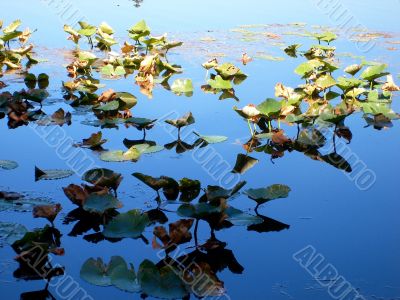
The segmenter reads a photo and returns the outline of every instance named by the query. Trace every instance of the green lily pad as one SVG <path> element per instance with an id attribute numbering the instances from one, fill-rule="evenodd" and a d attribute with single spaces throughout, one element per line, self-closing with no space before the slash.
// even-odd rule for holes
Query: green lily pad
<path id="1" fill-rule="evenodd" d="M 57 180 L 66 178 L 71 176 L 75 173 L 71 170 L 66 170 L 54 169 L 42 170 L 35 166 L 35 181 L 44 180 Z"/>
<path id="2" fill-rule="evenodd" d="M 168 265 L 159 269 L 155 264 L 148 260 L 144 260 L 141 264 L 139 268 L 138 275 L 138 279 L 142 288 L 142 292 L 152 297 L 167 299 L 179 299 L 184 298 L 189 294 L 181 278 L 177 274 L 178 270 L 174 270 Z"/>
<path id="3" fill-rule="evenodd" d="M 102 186 L 111 188 L 115 190 L 118 188 L 123 178 L 121 174 L 105 168 L 97 168 L 89 170 L 83 174 L 82 179 L 83 180 L 88 182 L 94 185 Z"/>
<path id="4" fill-rule="evenodd" d="M 123 205 L 116 198 L 111 195 L 108 194 L 104 195 L 98 195 L 100 194 L 93 193 L 86 199 L 83 205 L 83 209 L 87 211 L 102 214 L 108 210 L 113 209 L 119 208 Z"/>
<path id="5" fill-rule="evenodd" d="M 208 201 L 212 201 L 220 198 L 227 199 L 231 197 L 239 191 L 246 183 L 246 181 L 242 181 L 238 183 L 231 189 L 226 189 L 222 187 L 218 186 L 212 186 L 210 185 L 207 187 L 206 194 Z"/>
<path id="6" fill-rule="evenodd" d="M 166 123 L 178 128 L 184 127 L 195 123 L 195 120 L 191 112 L 189 112 L 182 117 L 177 119 L 165 120 Z"/>
<path id="7" fill-rule="evenodd" d="M 247 226 L 259 224 L 263 222 L 263 219 L 257 216 L 254 216 L 250 214 L 245 213 L 242 211 L 238 209 L 232 207 L 228 207 L 228 208 L 224 210 L 224 212 L 228 217 L 226 220 L 237 226 Z"/>
<path id="8" fill-rule="evenodd" d="M 140 210 L 131 210 L 127 212 L 120 214 L 113 219 L 105 226 L 103 231 L 103 235 L 108 238 L 137 238 L 141 236 L 146 227 L 150 222 L 148 217 L 146 214 L 142 214 Z"/>
<path id="9" fill-rule="evenodd" d="M 297 74 L 303 77 L 304 77 L 315 70 L 315 69 L 324 65 L 324 63 L 318 60 L 314 59 L 312 60 L 310 60 L 299 65 L 294 71 Z"/>
<path id="10" fill-rule="evenodd" d="M 137 103 L 137 98 L 133 95 L 131 93 L 125 92 L 118 92 L 117 91 L 116 96 L 120 101 L 124 103 L 120 103 L 119 108 L 121 110 L 125 110 L 130 109 L 136 105 Z"/>
<path id="11" fill-rule="evenodd" d="M 108 102 L 105 104 L 100 106 L 94 107 L 94 109 L 104 111 L 115 111 L 119 109 L 119 101 L 115 100 Z"/>
<path id="12" fill-rule="evenodd" d="M 212 144 L 219 143 L 226 141 L 229 138 L 225 136 L 208 136 L 199 134 L 195 132 L 193 133 L 198 136 L 200 141 L 200 143 Z M 198 143 L 197 141 L 196 144 Z"/>
<path id="13" fill-rule="evenodd" d="M 269 117 L 278 113 L 279 113 L 282 107 L 282 103 L 281 102 L 274 99 L 269 98 L 263 102 L 259 105 L 258 104 L 257 109 L 261 114 L 266 116 Z"/>
<path id="14" fill-rule="evenodd" d="M 215 66 L 214 68 L 217 73 L 223 78 L 227 78 L 238 75 L 243 75 L 242 71 L 237 67 L 234 65 L 230 63 L 223 63 L 225 64 Z"/>
<path id="15" fill-rule="evenodd" d="M 361 70 L 363 66 L 360 64 L 353 64 L 348 66 L 343 70 L 347 73 L 353 76 Z"/>
<path id="16" fill-rule="evenodd" d="M 117 162 L 134 161 L 138 160 L 140 157 L 141 153 L 137 147 L 138 146 L 133 146 L 124 152 L 123 150 L 116 150 L 103 152 L 100 156 L 100 159 L 104 161 L 111 162 Z"/>
<path id="17" fill-rule="evenodd" d="M 120 264 L 116 267 L 115 267 L 111 273 L 111 281 L 112 285 L 113 285 L 121 290 L 129 292 L 139 292 L 141 289 L 140 285 L 138 282 L 133 265 L 131 263 L 129 266 L 126 264 Z"/>
<path id="18" fill-rule="evenodd" d="M 107 140 L 106 139 L 102 139 L 102 132 L 100 131 L 96 133 L 93 133 L 89 138 L 85 139 L 83 139 L 82 143 L 77 145 L 83 146 L 81 147 L 95 148 L 102 147 L 100 146 L 107 142 Z"/>
<path id="19" fill-rule="evenodd" d="M 265 188 L 251 189 L 246 190 L 245 192 L 248 196 L 250 198 L 257 202 L 258 204 L 262 204 L 271 200 L 288 197 L 289 193 L 291 190 L 288 186 L 280 184 L 275 184 Z"/>
<path id="20" fill-rule="evenodd" d="M 126 265 L 126 263 L 122 257 L 118 256 L 113 256 L 108 264 L 106 265 L 101 258 L 96 259 L 92 258 L 88 259 L 82 266 L 80 272 L 80 277 L 84 280 L 92 284 L 99 286 L 112 286 L 112 281 L 111 277 L 115 269 L 120 266 Z"/>
<path id="21" fill-rule="evenodd" d="M 336 85 L 336 81 L 335 80 L 331 75 L 327 74 L 328 75 L 323 75 L 319 77 L 316 81 L 316 85 L 321 89 L 324 90 L 331 87 Z"/>
<path id="22" fill-rule="evenodd" d="M 293 57 L 297 57 L 297 51 L 299 47 L 300 49 L 301 45 L 302 44 L 292 44 L 294 45 L 290 45 L 285 48 L 284 47 L 284 51 L 288 56 Z"/>
<path id="23" fill-rule="evenodd" d="M 193 94 L 194 88 L 191 79 L 176 79 L 171 86 L 171 89 L 175 94 L 180 95 L 184 94 L 187 96 L 192 96 Z"/>
<path id="24" fill-rule="evenodd" d="M 217 206 L 207 203 L 199 203 L 195 204 L 183 204 L 178 208 L 177 213 L 179 216 L 184 217 L 199 219 L 202 219 L 207 217 L 211 214 L 215 213 L 219 213 L 222 211 L 221 207 Z"/>
<path id="25" fill-rule="evenodd" d="M 232 89 L 232 85 L 230 81 L 228 80 L 224 80 L 220 75 L 216 75 L 214 79 L 209 79 L 207 83 L 214 89 L 220 90 L 227 89 Z"/>
<path id="26" fill-rule="evenodd" d="M 386 72 L 383 71 L 387 68 L 387 65 L 385 64 L 377 64 L 379 65 L 374 65 L 370 66 L 363 71 L 360 76 L 361 78 L 365 80 L 372 81 L 376 79 L 384 76 L 390 74 Z"/>

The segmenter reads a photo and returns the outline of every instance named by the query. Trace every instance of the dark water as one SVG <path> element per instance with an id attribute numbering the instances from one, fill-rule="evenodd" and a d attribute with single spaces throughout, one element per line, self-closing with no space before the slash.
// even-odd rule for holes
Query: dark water
<path id="1" fill-rule="evenodd" d="M 357 173 L 345 173 L 323 162 L 311 160 L 303 154 L 295 151 L 271 162 L 270 156 L 262 153 L 251 153 L 260 162 L 239 178 L 248 182 L 245 189 L 262 187 L 276 183 L 287 184 L 291 189 L 290 197 L 262 205 L 257 211 L 260 215 L 273 219 L 268 221 L 270 232 L 260 233 L 248 230 L 247 226 L 238 226 L 214 232 L 217 239 L 226 243 L 243 269 L 240 275 L 225 267 L 217 275 L 226 288 L 225 298 L 240 299 L 332 299 L 328 291 L 292 257 L 310 244 L 319 253 L 366 299 L 400 299 L 399 260 L 400 245 L 399 224 L 398 155 L 400 148 L 398 122 L 394 121 L 391 129 L 377 130 L 367 126 L 360 113 L 346 119 L 346 124 L 354 135 L 349 145 L 339 141 L 338 151 L 349 151 L 359 158 L 376 177 L 376 181 L 367 189 L 357 181 Z M 294 22 L 306 22 L 309 30 L 315 30 L 311 25 L 325 25 L 335 27 L 339 25 L 312 1 L 280 1 L 241 1 L 217 2 L 157 1 L 145 0 L 137 9 L 132 1 L 113 1 L 100 4 L 96 1 L 70 1 L 71 5 L 95 25 L 105 20 L 123 37 L 126 29 L 143 18 L 157 34 L 167 32 L 171 36 L 186 43 L 183 47 L 170 53 L 169 59 L 183 66 L 185 72 L 173 78 L 191 78 L 195 86 L 194 95 L 189 98 L 176 95 L 159 87 L 155 88 L 151 101 L 141 94 L 130 76 L 125 80 L 103 80 L 107 87 L 131 92 L 138 97 L 138 103 L 132 110 L 134 116 L 158 119 L 170 114 L 192 112 L 197 122 L 189 128 L 203 134 L 228 136 L 228 141 L 210 146 L 227 164 L 226 171 L 232 170 L 238 153 L 246 153 L 241 145 L 250 138 L 246 123 L 233 111 L 231 107 L 262 102 L 265 98 L 274 96 L 274 86 L 278 81 L 292 87 L 301 83 L 292 70 L 303 60 L 287 58 L 277 43 L 312 45 L 312 41 L 303 37 L 283 34 L 297 30 L 296 26 L 270 26 L 265 30 L 281 35 L 279 40 L 247 40 L 239 33 L 230 30 L 244 24 L 286 24 Z M 37 197 L 45 197 L 62 204 L 63 208 L 54 225 L 62 234 L 61 243 L 66 255 L 54 257 L 54 262 L 65 267 L 65 271 L 94 299 L 139 299 L 139 294 L 130 294 L 113 287 L 97 287 L 82 280 L 79 274 L 82 264 L 90 257 L 100 257 L 107 262 L 111 256 L 118 255 L 133 263 L 136 270 L 145 258 L 155 262 L 160 260 L 151 246 L 153 226 L 146 228 L 144 235 L 151 243 L 147 244 L 141 239 L 125 239 L 116 243 L 103 241 L 96 244 L 86 241 L 82 235 L 74 237 L 68 235 L 75 224 L 63 224 L 64 216 L 76 208 L 65 196 L 61 188 L 71 183 L 80 184 L 81 180 L 77 174 L 63 180 L 34 182 L 34 165 L 46 169 L 70 169 L 68 163 L 60 157 L 56 150 L 29 126 L 8 130 L 6 117 L 0 121 L 0 159 L 17 160 L 19 167 L 11 171 L 0 170 L 0 190 L 24 192 Z M 43 110 L 50 114 L 60 108 L 72 113 L 72 126 L 62 126 L 64 135 L 77 143 L 99 129 L 82 125 L 91 115 L 70 106 L 62 100 L 61 83 L 68 79 L 64 68 L 66 51 L 72 47 L 61 27 L 67 21 L 49 1 L 2 1 L 2 18 L 7 22 L 20 17 L 25 25 L 38 30 L 33 36 L 38 56 L 49 60 L 30 69 L 36 74 L 44 72 L 50 75 L 50 98 L 44 103 Z M 210 174 L 209 169 L 198 161 L 195 151 L 178 154 L 171 150 L 144 156 L 138 162 L 104 163 L 95 152 L 84 150 L 97 166 L 108 168 L 124 175 L 118 197 L 124 204 L 122 212 L 135 208 L 147 210 L 155 207 L 155 192 L 130 175 L 135 171 L 155 176 L 165 175 L 177 179 L 186 177 L 200 180 L 202 185 L 222 185 L 221 177 Z M 397 52 L 386 48 L 399 46 L 387 42 L 400 40 L 395 24 L 400 5 L 399 1 L 387 1 L 382 4 L 371 1 L 341 1 L 361 24 L 372 31 L 391 32 L 391 38 L 378 38 L 374 47 L 366 52 L 355 42 L 349 41 L 343 33 L 335 44 L 342 67 L 360 60 L 344 54 L 348 53 L 389 64 L 389 70 L 397 81 L 400 68 Z M 235 89 L 240 102 L 229 99 L 220 101 L 216 95 L 202 93 L 200 87 L 205 81 L 205 70 L 199 65 L 220 51 L 228 55 L 219 59 L 239 64 L 241 53 L 246 52 L 255 57 L 263 54 L 284 57 L 283 62 L 258 59 L 241 68 L 250 77 Z M 0 290 L 4 299 L 18 299 L 22 293 L 44 289 L 47 284 L 43 281 L 16 280 L 13 275 L 18 266 L 13 260 L 15 252 L 6 244 L 1 247 Z M 121 126 L 117 129 L 102 129 L 107 149 L 124 149 L 123 138 L 140 139 L 142 134 L 138 130 Z M 46 226 L 46 220 L 32 218 L 30 212 L 2 211 L 1 222 L 18 222 L 31 230 Z M 163 145 L 174 140 L 176 132 L 171 133 L 160 123 L 147 133 L 147 138 Z M 254 214 L 254 203 L 241 193 L 229 203 L 248 213 Z M 0 79 L 10 85 L 3 90 L 15 91 L 24 87 L 22 76 L 11 74 Z M 197 235 L 200 244 L 210 238 L 211 230 L 206 222 L 200 221 Z M 180 246 L 183 252 L 195 251 L 192 242 Z M 63 299 L 56 288 L 50 285 L 49 290 L 56 299 Z M 286 126 L 288 137 L 296 137 L 296 128 Z M 393 109 L 399 111 L 398 96 L 394 96 Z M 168 213 L 169 223 L 178 219 L 175 213 Z M 224 253 L 216 259 L 222 263 L 228 256 Z M 205 42 L 200 39 L 212 36 L 215 42 Z M 175 210 L 178 205 L 167 205 L 168 210 Z"/>

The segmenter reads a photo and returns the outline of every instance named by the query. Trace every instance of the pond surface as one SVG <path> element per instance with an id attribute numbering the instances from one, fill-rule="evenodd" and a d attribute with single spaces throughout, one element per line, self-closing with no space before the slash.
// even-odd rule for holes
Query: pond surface
<path id="1" fill-rule="evenodd" d="M 29 232 L 38 229 L 47 230 L 56 253 L 50 253 L 52 267 L 61 267 L 65 275 L 56 274 L 48 283 L 14 259 L 17 255 L 4 228 L 0 228 L 0 290 L 4 299 L 83 299 L 82 294 L 69 296 L 65 277 L 88 296 L 84 299 L 138 299 L 153 290 L 155 296 L 172 297 L 182 287 L 164 259 L 167 250 L 161 249 L 162 237 L 160 226 L 164 226 L 172 237 L 170 224 L 178 226 L 178 238 L 184 240 L 169 255 L 196 278 L 195 262 L 205 275 L 197 284 L 205 280 L 214 299 L 332 299 L 390 299 L 400 299 L 400 282 L 398 274 L 400 267 L 400 204 L 398 182 L 399 124 L 397 120 L 379 119 L 379 113 L 366 116 L 358 109 L 337 126 L 324 126 L 273 121 L 274 130 L 284 129 L 287 140 L 271 143 L 261 137 L 256 145 L 250 143 L 251 137 L 247 122 L 232 109 L 274 98 L 277 82 L 294 88 L 305 81 L 292 71 L 307 59 L 301 55 L 290 57 L 282 49 L 292 44 L 301 44 L 302 52 L 319 42 L 305 35 L 310 32 L 334 31 L 339 39 L 329 44 L 336 47 L 334 61 L 340 68 L 333 74 L 343 77 L 345 67 L 363 60 L 386 64 L 395 81 L 399 81 L 400 65 L 399 61 L 400 35 L 396 26 L 400 3 L 396 1 L 341 1 L 352 26 L 342 26 L 344 19 L 330 17 L 324 1 L 195 1 L 112 1 L 98 5 L 99 1 L 16 1 L 1 2 L 4 25 L 21 18 L 24 27 L 38 30 L 32 34 L 35 56 L 44 60 L 28 69 L 33 74 L 45 73 L 49 76 L 48 97 L 41 103 L 45 121 L 31 121 L 23 126 L 10 126 L 7 109 L 0 108 L 5 114 L 0 121 L 0 159 L 18 162 L 18 168 L 0 169 L 0 191 L 21 193 L 26 196 L 16 202 L 61 203 L 62 209 L 50 228 L 46 219 L 32 217 L 32 205 L 20 206 L 0 198 L 0 223 L 22 224 Z M 144 133 L 131 125 L 98 126 L 91 106 L 75 105 L 63 88 L 63 82 L 71 81 L 65 66 L 72 63 L 74 46 L 63 30 L 63 24 L 77 22 L 77 16 L 97 25 L 105 21 L 113 27 L 116 39 L 122 44 L 127 38 L 127 29 L 144 18 L 155 36 L 167 32 L 170 40 L 182 41 L 183 45 L 167 52 L 168 63 L 182 65 L 183 74 L 174 74 L 170 80 L 190 78 L 194 87 L 194 92 L 179 96 L 159 84 L 155 86 L 150 97 L 141 92 L 134 75 L 106 78 L 97 72 L 92 75 L 106 85 L 95 92 L 99 95 L 108 89 L 135 94 L 138 103 L 131 109 L 132 116 L 157 120 L 152 128 L 146 131 L 146 140 L 165 147 L 162 151 L 142 155 L 137 161 L 106 162 L 100 151 L 71 146 L 99 131 L 107 141 L 103 146 L 104 150 L 129 150 L 124 139 L 141 141 Z M 123 207 L 116 209 L 122 214 L 134 209 L 158 215 L 134 238 L 106 238 L 103 231 L 116 211 L 109 212 L 108 216 L 94 217 L 71 202 L 62 190 L 70 184 L 83 185 L 82 173 L 92 167 L 110 169 L 124 176 L 116 194 Z M 175 199 L 168 201 L 161 189 L 159 200 L 156 191 L 134 177 L 132 173 L 141 173 L 155 177 L 167 176 L 178 181 L 183 178 L 199 180 L 201 187 L 220 186 L 218 192 L 224 194 L 241 180 L 247 183 L 237 194 L 215 198 L 229 198 L 228 205 L 241 211 L 236 213 L 223 211 L 194 221 L 187 205 Z M 107 275 L 81 276 L 81 268 L 91 258 L 101 258 L 106 265 L 114 255 L 134 265 L 135 273 L 146 259 L 163 269 L 165 281 L 153 279 L 132 294 L 110 283 L 103 287 L 92 283 L 100 278 L 107 281 Z M 248 77 L 234 87 L 235 98 L 219 99 L 222 93 L 206 93 L 204 87 L 214 70 L 204 70 L 201 64 L 215 57 L 220 63 L 229 62 L 239 67 Z M 281 183 L 291 189 L 275 200 L 258 206 L 244 192 Z M 6 84 L 0 93 L 27 90 L 22 70 L 4 73 L 0 80 Z M 183 128 L 180 134 L 185 143 L 173 143 L 178 137 L 178 131 L 163 121 L 180 117 L 191 111 L 196 123 Z M 35 180 L 35 166 L 43 170 L 74 170 L 73 176 L 54 180 Z M 321 146 L 304 149 L 305 137 L 315 128 L 325 134 Z M 61 108 L 72 115 L 70 124 L 48 124 L 48 117 Z M 198 137 L 193 132 L 204 135 L 228 137 L 224 142 L 195 144 Z M 187 299 L 201 296 L 200 288 L 186 282 Z M 399 93 L 393 92 L 391 107 L 393 111 L 400 112 Z M 240 60 L 245 52 L 253 59 L 244 66 Z M 74 17 L 59 8 L 67 2 Z M 238 166 L 238 158 L 246 158 L 247 166 Z M 133 287 L 128 274 L 122 285 Z M 320 135 L 312 131 L 310 144 Z M 104 52 L 94 51 L 99 58 L 106 58 Z M 77 153 L 76 161 L 69 158 L 68 153 Z M 331 152 L 342 156 L 333 162 Z M 88 49 L 86 41 L 81 39 L 82 48 Z M 208 201 L 215 188 L 208 189 Z M 33 103 L 35 111 L 40 105 Z"/>

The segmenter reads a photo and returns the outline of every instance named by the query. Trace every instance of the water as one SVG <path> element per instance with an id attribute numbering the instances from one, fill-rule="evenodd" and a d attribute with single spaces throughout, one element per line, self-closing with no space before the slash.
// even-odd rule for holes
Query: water
<path id="1" fill-rule="evenodd" d="M 295 151 L 271 162 L 270 157 L 262 153 L 250 153 L 260 162 L 239 178 L 248 182 L 244 189 L 262 187 L 275 183 L 287 184 L 291 189 L 290 197 L 262 205 L 258 210 L 260 214 L 290 226 L 278 232 L 259 233 L 240 226 L 214 232 L 217 238 L 224 241 L 244 270 L 238 275 L 225 268 L 217 273 L 231 299 L 331 299 L 327 289 L 323 287 L 292 256 L 309 245 L 325 257 L 325 264 L 331 263 L 344 278 L 367 299 L 396 299 L 400 297 L 399 266 L 399 201 L 397 185 L 397 154 L 400 149 L 398 123 L 388 130 L 375 130 L 367 125 L 359 113 L 346 119 L 346 125 L 352 130 L 353 138 L 348 148 L 376 174 L 376 182 L 366 191 L 360 190 L 349 175 L 325 163 L 312 160 Z M 233 111 L 231 107 L 262 102 L 265 98 L 274 96 L 274 86 L 278 81 L 292 87 L 302 83 L 292 70 L 304 59 L 290 59 L 275 43 L 302 43 L 305 47 L 314 43 L 308 39 L 283 33 L 299 29 L 295 26 L 266 26 L 265 31 L 278 33 L 281 39 L 242 41 L 242 34 L 229 31 L 244 24 L 285 24 L 295 22 L 306 22 L 309 30 L 315 25 L 337 26 L 334 20 L 327 17 L 313 2 L 283 1 L 278 3 L 269 1 L 232 1 L 228 3 L 207 1 L 193 3 L 177 0 L 165 2 L 146 0 L 137 9 L 132 1 L 114 1 L 100 5 L 95 1 L 69 1 L 93 25 L 106 20 L 116 31 L 118 36 L 125 37 L 125 30 L 141 19 L 145 19 L 155 33 L 169 32 L 169 36 L 185 41 L 185 46 L 170 53 L 169 60 L 182 65 L 185 71 L 173 78 L 191 78 L 195 86 L 194 97 L 179 97 L 159 87 L 155 88 L 151 101 L 140 93 L 131 76 L 124 80 L 103 80 L 109 89 L 132 92 L 138 99 L 138 104 L 132 110 L 134 116 L 157 119 L 174 111 L 181 115 L 191 110 L 197 122 L 189 128 L 203 134 L 228 136 L 228 141 L 210 146 L 233 168 L 238 153 L 246 153 L 241 144 L 250 138 L 246 123 Z M 82 184 L 79 176 L 53 181 L 34 181 L 34 165 L 44 169 L 68 169 L 66 162 L 58 156 L 55 148 L 50 146 L 27 125 L 10 131 L 6 118 L 0 120 L 1 149 L 0 158 L 18 161 L 19 167 L 11 171 L 0 170 L 1 189 L 47 197 L 62 204 L 63 208 L 54 225 L 62 234 L 61 245 L 65 250 L 65 256 L 54 256 L 54 262 L 65 267 L 65 272 L 95 299 L 114 297 L 119 299 L 138 298 L 140 294 L 130 294 L 113 287 L 97 287 L 81 279 L 79 274 L 82 264 L 90 257 L 101 257 L 107 263 L 111 256 L 119 255 L 134 264 L 136 272 L 144 258 L 158 263 L 157 250 L 152 250 L 153 226 L 147 227 L 143 234 L 151 243 L 147 245 L 140 239 L 125 239 L 116 243 L 105 241 L 94 244 L 82 238 L 68 236 L 75 224 L 62 224 L 66 214 L 76 208 L 64 195 L 62 188 L 71 183 Z M 36 74 L 44 72 L 50 75 L 50 98 L 44 103 L 43 110 L 50 115 L 60 107 L 72 113 L 72 125 L 62 127 L 66 135 L 77 142 L 100 129 L 80 124 L 93 114 L 81 113 L 62 100 L 61 82 L 69 79 L 62 65 L 67 63 L 64 56 L 72 47 L 61 27 L 66 22 L 47 1 L 37 1 L 28 5 L 21 1 L 2 2 L 5 23 L 20 17 L 24 25 L 38 30 L 32 38 L 39 49 L 37 55 L 49 60 L 30 69 Z M 97 165 L 114 170 L 124 176 L 119 192 L 119 198 L 124 204 L 121 213 L 133 208 L 148 210 L 155 207 L 155 192 L 130 175 L 135 171 L 154 176 L 166 175 L 176 179 L 186 177 L 200 180 L 203 187 L 222 184 L 196 161 L 193 150 L 180 155 L 168 150 L 142 157 L 138 162 L 104 163 L 94 151 L 83 150 Z M 398 1 L 388 1 L 381 5 L 371 1 L 341 1 L 362 25 L 373 31 L 391 32 L 392 38 L 379 38 L 375 47 L 366 53 L 343 35 L 335 43 L 342 67 L 359 60 L 339 54 L 348 53 L 387 63 L 396 80 L 399 72 L 398 51 L 388 51 L 387 47 L 398 47 L 386 42 L 400 40 L 394 27 L 399 5 Z M 205 83 L 205 70 L 199 65 L 221 51 L 228 56 L 218 59 L 239 64 L 240 54 L 247 51 L 253 58 L 261 53 L 282 57 L 285 61 L 256 60 L 240 68 L 250 77 L 235 89 L 240 102 L 230 99 L 219 101 L 218 96 L 202 92 L 200 86 Z M 23 293 L 45 289 L 46 283 L 42 280 L 16 280 L 13 275 L 18 266 L 13 260 L 16 254 L 8 244 L 0 248 L 1 258 L 1 289 L 4 299 L 16 299 Z M 123 138 L 140 139 L 142 134 L 137 129 L 121 127 L 117 129 L 102 129 L 107 149 L 124 149 Z M 31 213 L 3 211 L 0 221 L 21 223 L 30 230 L 45 227 L 45 219 L 31 219 Z M 171 142 L 176 138 L 176 132 L 171 136 L 160 123 L 147 132 L 147 138 L 161 145 Z M 243 194 L 234 198 L 230 204 L 254 215 L 254 203 Z M 11 74 L 1 78 L 10 86 L 2 90 L 16 91 L 24 87 L 23 78 Z M 200 245 L 210 238 L 210 229 L 206 222 L 199 221 L 198 236 Z M 62 299 L 54 277 L 49 290 L 56 299 Z M 194 239 L 180 247 L 184 252 L 194 251 Z M 296 137 L 296 128 L 286 126 L 288 137 Z M 168 213 L 169 223 L 178 219 L 175 213 Z M 398 96 L 394 97 L 393 108 L 399 112 Z M 215 37 L 215 42 L 200 41 L 205 37 Z M 178 205 L 167 205 L 168 210 L 175 210 Z"/>

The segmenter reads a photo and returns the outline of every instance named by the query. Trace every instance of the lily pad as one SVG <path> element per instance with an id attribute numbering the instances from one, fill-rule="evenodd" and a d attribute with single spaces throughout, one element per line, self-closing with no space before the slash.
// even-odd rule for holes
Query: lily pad
<path id="1" fill-rule="evenodd" d="M 245 192 L 248 196 L 250 198 L 257 202 L 258 204 L 262 204 L 271 200 L 288 197 L 289 193 L 291 190 L 288 186 L 280 184 L 274 184 L 270 186 L 265 188 L 251 189 L 246 190 Z"/>
<path id="2" fill-rule="evenodd" d="M 103 235 L 108 238 L 137 238 L 141 236 L 146 227 L 150 221 L 146 214 L 142 214 L 140 210 L 131 210 L 127 212 L 120 214 L 113 219 L 105 226 L 103 231 Z"/>
<path id="3" fill-rule="evenodd" d="M 191 112 L 189 112 L 180 118 L 176 119 L 173 119 L 165 120 L 166 123 L 178 128 L 184 127 L 195 123 L 195 120 Z"/>
<path id="4" fill-rule="evenodd" d="M 374 65 L 370 66 L 363 71 L 360 76 L 361 78 L 365 80 L 372 81 L 376 79 L 384 76 L 390 74 L 386 72 L 383 71 L 387 68 L 387 65 L 385 64 L 377 64 L 379 65 Z"/>
<path id="5" fill-rule="evenodd" d="M 103 152 L 100 157 L 101 160 L 109 162 L 117 162 L 134 161 L 138 160 L 140 157 L 141 153 L 137 147 L 138 146 L 132 146 L 132 147 L 127 150 L 128 151 L 116 150 Z"/>
<path id="6" fill-rule="evenodd" d="M 282 103 L 281 102 L 274 99 L 269 98 L 256 107 L 258 108 L 257 109 L 261 114 L 266 116 L 269 117 L 276 114 L 280 111 L 282 107 Z"/>
<path id="7" fill-rule="evenodd" d="M 89 170 L 82 175 L 82 179 L 92 184 L 111 188 L 115 190 L 118 188 L 121 182 L 123 177 L 120 173 L 116 173 L 113 171 L 109 169 L 103 168 L 96 168 L 94 169 Z"/>
<path id="8" fill-rule="evenodd" d="M 57 180 L 66 178 L 71 176 L 75 173 L 71 170 L 64 170 L 54 169 L 42 170 L 35 166 L 35 181 L 44 180 Z"/>
<path id="9" fill-rule="evenodd" d="M 122 203 L 118 201 L 119 200 L 109 194 L 101 195 L 93 193 L 87 198 L 83 205 L 83 209 L 87 211 L 96 213 L 101 214 L 105 213 L 107 210 L 114 209 L 122 207 Z"/>
<path id="10" fill-rule="evenodd" d="M 8 160 L 0 160 L 0 168 L 6 170 L 10 170 L 14 169 L 18 167 L 18 163 L 14 161 Z"/>
<path id="11" fill-rule="evenodd" d="M 192 81 L 189 79 L 176 79 L 171 86 L 171 89 L 175 94 L 180 95 L 184 94 L 187 96 L 192 96 L 193 94 L 194 89 Z"/>
<path id="12" fill-rule="evenodd" d="M 8 244 L 12 244 L 16 241 L 19 240 L 24 237 L 24 236 L 28 231 L 26 227 L 20 224 L 15 223 L 1 222 L 0 223 L 0 241 L 3 241 Z"/>
<path id="13" fill-rule="evenodd" d="M 148 260 L 146 260 L 141 263 L 138 273 L 138 278 L 143 292 L 148 295 L 152 297 L 167 299 L 179 299 L 184 298 L 189 294 L 182 280 L 177 274 L 178 270 L 173 270 L 170 265 L 165 266 L 160 269 L 153 263 Z"/>
<path id="14" fill-rule="evenodd" d="M 259 224 L 263 222 L 262 218 L 245 213 L 242 211 L 238 209 L 232 207 L 228 207 L 228 208 L 224 210 L 224 212 L 228 217 L 226 220 L 237 226 L 247 226 Z"/>
<path id="15" fill-rule="evenodd" d="M 99 286 L 112 286 L 112 280 L 111 278 L 112 274 L 116 268 L 122 265 L 126 265 L 126 263 L 122 257 L 118 256 L 113 256 L 108 264 L 106 265 L 101 258 L 95 259 L 91 258 L 86 261 L 82 266 L 80 272 L 80 277 L 86 281 L 92 284 Z"/>
<path id="16" fill-rule="evenodd" d="M 232 171 L 234 173 L 244 174 L 246 172 L 259 162 L 259 160 L 251 157 L 247 155 L 243 154 L 238 154 L 235 165 Z"/>
<path id="17" fill-rule="evenodd" d="M 207 83 L 214 89 L 220 90 L 227 89 L 232 89 L 232 85 L 230 81 L 228 80 L 224 80 L 220 75 L 216 75 L 214 79 L 209 79 Z"/>

